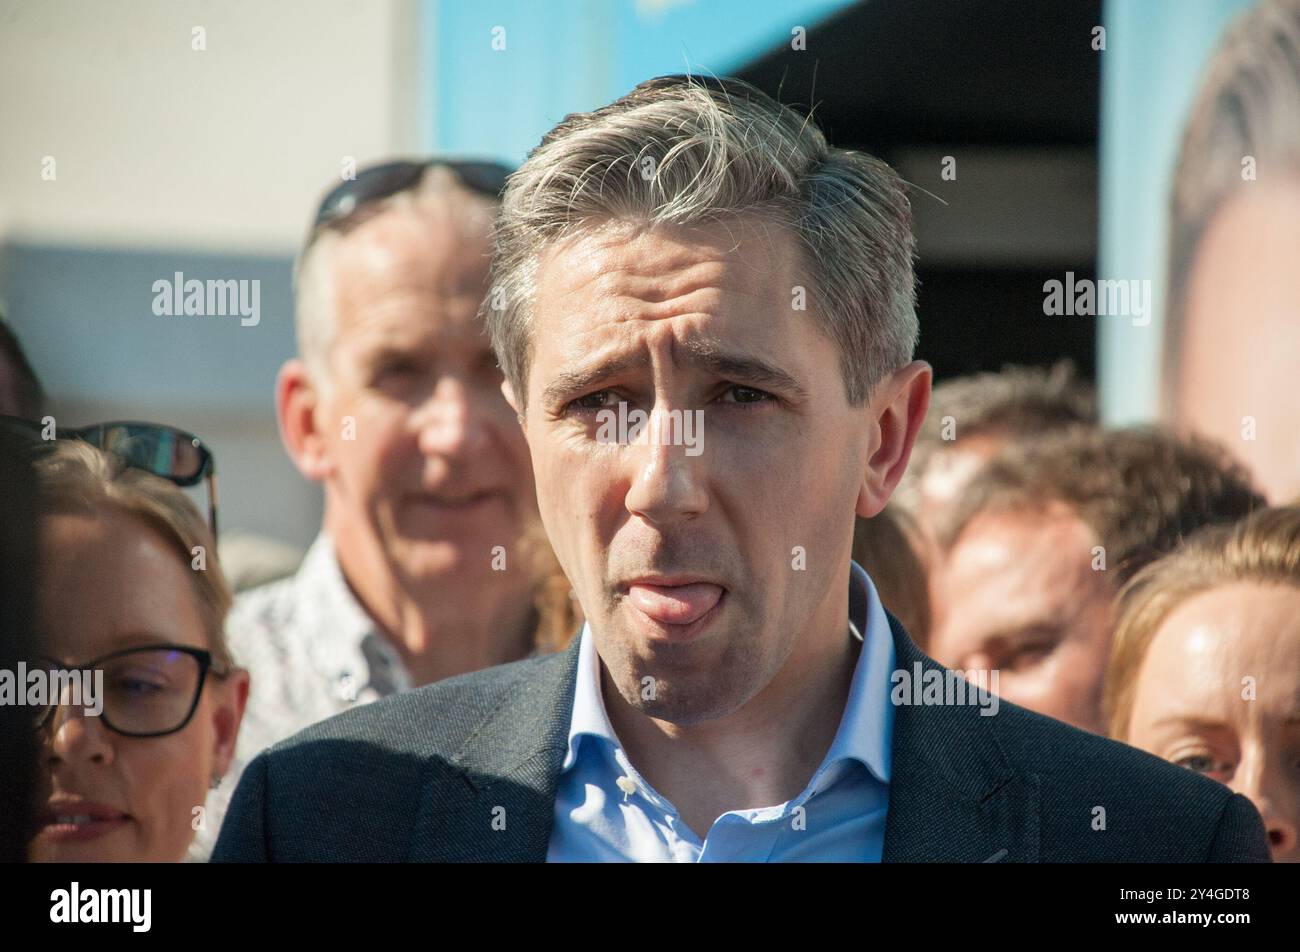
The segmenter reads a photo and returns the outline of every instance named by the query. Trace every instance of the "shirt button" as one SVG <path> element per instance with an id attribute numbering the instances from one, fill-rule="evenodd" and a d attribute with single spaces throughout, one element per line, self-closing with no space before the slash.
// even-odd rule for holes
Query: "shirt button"
<path id="1" fill-rule="evenodd" d="M 623 799 L 625 803 L 629 796 L 636 793 L 638 789 L 636 782 L 629 776 L 619 776 L 616 781 L 616 785 L 623 794 Z"/>

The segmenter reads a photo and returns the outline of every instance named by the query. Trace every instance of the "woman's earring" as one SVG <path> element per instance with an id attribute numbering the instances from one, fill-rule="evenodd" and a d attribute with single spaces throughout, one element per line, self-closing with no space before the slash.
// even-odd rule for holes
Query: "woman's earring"
<path id="1" fill-rule="evenodd" d="M 214 790 L 219 788 L 221 784 L 223 777 L 217 776 L 212 778 L 210 785 L 210 788 Z"/>

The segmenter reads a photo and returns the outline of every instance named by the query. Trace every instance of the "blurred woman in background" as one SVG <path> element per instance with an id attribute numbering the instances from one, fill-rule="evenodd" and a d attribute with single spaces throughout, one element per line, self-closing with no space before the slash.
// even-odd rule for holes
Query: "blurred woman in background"
<path id="1" fill-rule="evenodd" d="M 79 441 L 58 441 L 36 463 L 39 568 L 34 615 L 50 671 L 103 673 L 98 715 L 85 702 L 52 704 L 39 716 L 44 797 L 30 855 L 39 861 L 178 861 L 184 858 L 197 830 L 206 822 L 204 800 L 229 767 L 249 687 L 248 674 L 234 666 L 222 632 L 231 597 L 216 559 L 216 549 L 204 520 L 178 487 Z"/>
<path id="2" fill-rule="evenodd" d="M 1300 823 L 1300 507 L 1264 509 L 1234 525 L 1203 530 L 1181 548 L 1144 569 L 1122 591 L 1106 686 L 1105 707 L 1111 736 L 1216 779 L 1252 800 L 1264 820 L 1274 862 L 1300 862 L 1297 834 Z"/>

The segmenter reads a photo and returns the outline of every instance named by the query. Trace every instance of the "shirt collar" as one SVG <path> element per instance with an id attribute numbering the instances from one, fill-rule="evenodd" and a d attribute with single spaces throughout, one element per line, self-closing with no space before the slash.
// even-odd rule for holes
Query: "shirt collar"
<path id="1" fill-rule="evenodd" d="M 850 627 L 863 633 L 863 645 L 856 666 L 843 716 L 832 744 L 809 786 L 818 790 L 831 768 L 840 761 L 855 760 L 865 765 L 878 780 L 889 784 L 891 771 L 891 749 L 894 707 L 890 699 L 891 674 L 895 666 L 894 642 L 888 619 L 873 582 L 857 563 L 850 562 Z"/>
<path id="2" fill-rule="evenodd" d="M 584 736 L 592 737 L 617 747 L 618 742 L 608 718 L 600 687 L 600 663 L 588 622 L 584 622 L 580 637 L 576 685 L 566 755 L 561 768 L 562 772 L 570 769 L 576 760 L 578 744 Z"/>
<path id="3" fill-rule="evenodd" d="M 832 782 L 839 764 L 847 760 L 862 763 L 880 782 L 889 783 L 894 709 L 889 697 L 890 676 L 896 662 L 893 639 L 886 615 L 873 582 L 857 563 L 850 562 L 849 635 L 863 640 L 841 722 L 831 745 L 807 788 L 812 794 Z M 594 738 L 615 749 L 621 747 L 609 720 L 601 692 L 601 667 L 589 624 L 584 624 L 580 637 L 576 685 L 566 755 L 561 767 L 562 773 L 574 767 L 582 737 Z"/>
<path id="4" fill-rule="evenodd" d="M 382 695 L 411 687 L 411 680 L 400 659 L 353 592 L 342 571 L 331 539 L 322 531 L 309 549 L 295 578 L 297 609 L 305 621 L 304 630 L 311 633 L 309 648 L 318 670 L 330 678 L 356 674 L 355 691 L 359 693 L 370 687 L 380 687 L 375 693 Z"/>

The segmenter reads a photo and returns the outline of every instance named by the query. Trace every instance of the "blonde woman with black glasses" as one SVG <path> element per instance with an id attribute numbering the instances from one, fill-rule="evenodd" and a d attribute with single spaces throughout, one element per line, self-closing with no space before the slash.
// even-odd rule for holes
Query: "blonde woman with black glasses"
<path id="1" fill-rule="evenodd" d="M 44 680 L 51 690 L 33 695 L 33 721 L 40 734 L 41 765 L 45 789 L 31 850 L 32 859 L 43 861 L 180 861 L 205 823 L 205 800 L 229 768 L 249 688 L 249 674 L 234 665 L 222 632 L 231 597 L 219 567 L 210 528 L 178 486 L 81 441 L 58 440 L 37 461 L 38 575 L 34 616 L 46 656 L 28 665 L 28 687 Z"/>

